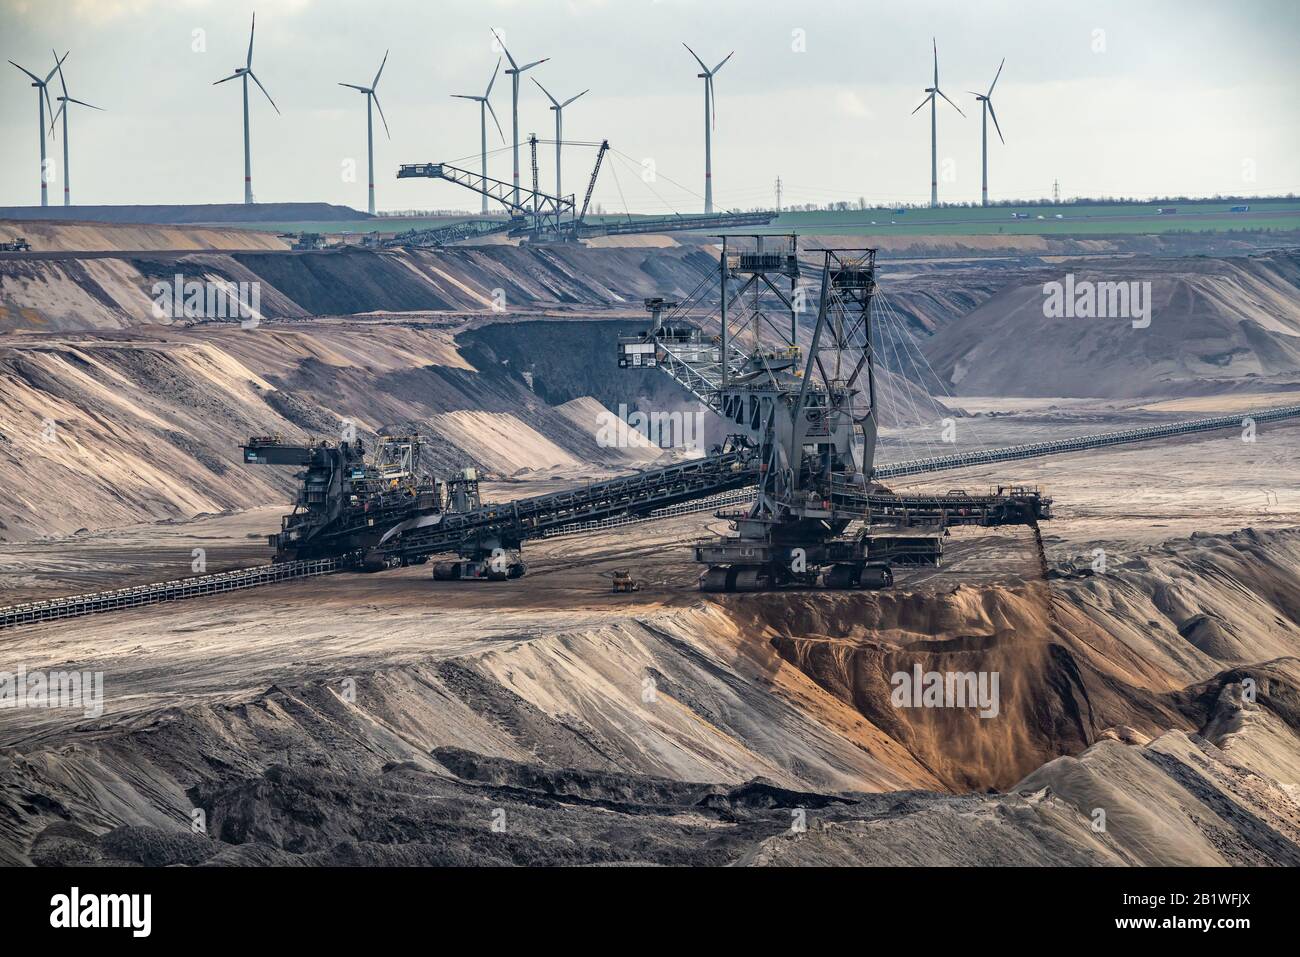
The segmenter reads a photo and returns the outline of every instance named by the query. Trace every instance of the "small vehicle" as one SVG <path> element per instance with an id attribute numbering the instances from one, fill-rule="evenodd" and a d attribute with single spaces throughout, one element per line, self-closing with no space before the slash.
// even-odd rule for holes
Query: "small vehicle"
<path id="1" fill-rule="evenodd" d="M 626 570 L 618 570 L 613 572 L 611 582 L 611 589 L 613 593 L 629 593 L 639 591 L 640 587 L 640 583 L 635 579 L 631 577 L 630 573 Z"/>

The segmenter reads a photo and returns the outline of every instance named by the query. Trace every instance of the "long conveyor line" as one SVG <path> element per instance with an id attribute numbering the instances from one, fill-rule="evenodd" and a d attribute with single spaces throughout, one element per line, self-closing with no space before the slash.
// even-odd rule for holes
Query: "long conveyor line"
<path id="1" fill-rule="evenodd" d="M 106 591 L 37 601 L 0 608 L 0 628 L 77 617 L 94 613 L 149 605 L 245 589 L 287 580 L 323 575 L 338 570 L 345 563 L 340 557 L 262 565 L 158 583 L 145 584 Z"/>
<path id="2" fill-rule="evenodd" d="M 1157 426 L 1152 426 L 1052 441 L 976 451 L 877 466 L 873 474 L 880 479 L 951 470 L 974 465 L 1031 458 L 1144 441 L 1185 434 L 1228 428 L 1239 428 L 1247 417 L 1257 423 L 1300 416 L 1300 406 L 1286 406 Z M 545 538 L 619 526 L 669 516 L 710 511 L 721 505 L 738 504 L 752 500 L 755 486 L 749 485 L 741 488 L 637 516 L 631 515 L 567 524 L 545 533 Z"/>
<path id="3" fill-rule="evenodd" d="M 1273 421 L 1300 416 L 1300 406 L 1284 406 L 1236 414 L 1141 428 L 1081 436 L 1073 438 L 960 453 L 944 456 L 920 459 L 880 466 L 875 469 L 874 475 L 880 479 L 954 469 L 968 466 L 1023 459 L 1085 450 L 1226 428 L 1241 428 L 1247 418 L 1257 423 Z"/>
<path id="4" fill-rule="evenodd" d="M 245 589 L 287 580 L 331 573 L 346 565 L 345 558 L 330 558 L 265 565 L 171 581 L 33 602 L 0 608 L 0 629 Z M 1300 406 L 1285 406 L 1156 426 L 908 461 L 876 467 L 875 476 L 882 479 L 950 470 L 968 466 L 1046 456 L 1228 428 L 1241 428 L 1246 418 L 1260 424 L 1300 416 Z M 723 491 L 701 489 L 701 497 L 648 511 L 644 514 L 607 517 L 599 520 L 585 520 L 580 506 L 581 489 L 555 496 L 566 501 L 555 503 L 571 521 L 550 521 L 533 511 L 546 528 L 540 530 L 547 538 L 675 515 L 714 510 L 721 505 L 743 502 L 747 489 L 733 486 Z"/>

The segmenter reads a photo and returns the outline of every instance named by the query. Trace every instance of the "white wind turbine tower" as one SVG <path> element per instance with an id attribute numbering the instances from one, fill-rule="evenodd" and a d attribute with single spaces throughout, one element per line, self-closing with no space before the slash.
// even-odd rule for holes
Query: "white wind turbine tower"
<path id="1" fill-rule="evenodd" d="M 47 183 L 47 161 L 45 140 L 46 132 L 44 120 L 46 103 L 50 103 L 51 113 L 53 115 L 53 108 L 48 96 L 47 85 L 63 62 L 56 56 L 56 65 L 43 80 L 11 60 L 7 61 L 33 80 L 32 84 L 38 91 L 39 130 L 40 152 L 40 203 L 42 207 L 48 206 Z M 69 54 L 65 53 L 64 59 Z"/>
<path id="2" fill-rule="evenodd" d="M 371 215 L 375 215 L 375 182 L 373 152 L 373 132 L 371 103 L 379 110 L 387 137 L 391 138 L 382 109 L 377 98 L 376 88 L 385 65 L 388 51 L 386 51 L 382 62 L 371 85 L 367 87 L 345 83 L 339 85 L 359 91 L 366 95 L 367 101 L 367 132 L 368 178 L 369 183 L 368 196 L 368 211 Z"/>
<path id="3" fill-rule="evenodd" d="M 63 203 L 65 207 L 70 206 L 70 174 L 67 107 L 70 102 L 93 109 L 102 111 L 102 108 L 68 96 L 65 79 L 61 69 L 61 62 L 55 53 L 57 64 L 56 69 L 58 73 L 63 94 L 57 98 L 61 105 L 58 111 L 52 119 L 51 129 L 62 114 L 63 162 Z"/>
<path id="4" fill-rule="evenodd" d="M 562 110 L 590 90 L 585 90 L 561 103 L 554 98 L 535 78 L 533 81 L 552 103 L 551 109 L 555 111 L 556 117 L 556 197 L 562 196 L 561 163 L 562 121 Z"/>
<path id="5" fill-rule="evenodd" d="M 1005 63 L 1005 57 L 1000 64 L 997 73 L 986 94 L 979 94 L 969 90 L 981 103 L 982 111 L 982 206 L 988 206 L 987 149 L 987 125 L 988 119 L 991 115 L 1000 140 L 1005 144 L 1005 139 L 1001 133 L 991 99 L 991 95 Z"/>
<path id="6" fill-rule="evenodd" d="M 512 125 L 513 147 L 513 201 L 517 205 L 520 199 L 519 180 L 519 150 L 520 146 L 518 121 L 519 81 L 520 75 L 528 70 L 549 60 L 545 58 L 519 66 L 495 29 L 491 29 L 493 34 L 512 66 L 505 71 L 512 78 Z"/>
<path id="7" fill-rule="evenodd" d="M 730 53 L 711 70 L 704 63 L 687 44 L 683 43 L 684 46 L 704 71 L 696 76 L 705 79 L 705 213 L 713 213 L 711 161 L 711 133 L 714 120 L 712 109 L 714 98 L 714 90 L 713 79 L 716 74 L 734 54 L 734 50 Z"/>
<path id="8" fill-rule="evenodd" d="M 490 94 L 496 78 L 500 69 L 501 62 L 499 58 L 493 75 L 484 94 L 480 96 L 473 95 L 451 94 L 455 98 L 462 98 L 480 103 L 480 111 L 481 143 L 481 176 L 485 182 L 487 176 L 486 121 L 487 114 L 490 112 L 503 142 L 504 136 L 497 118 L 489 100 Z M 482 196 L 481 213 L 488 214 L 488 199 L 485 192 Z"/>
<path id="9" fill-rule="evenodd" d="M 251 70 L 255 25 L 255 12 L 250 30 L 250 42 L 245 66 L 238 68 L 229 76 L 217 81 L 212 85 L 218 85 L 232 79 L 242 78 L 243 94 L 244 160 L 245 174 L 244 183 L 245 205 L 254 203 L 251 181 L 251 162 L 249 125 L 248 80 L 252 79 L 262 91 L 278 114 L 280 113 L 272 98 Z"/>
<path id="10" fill-rule="evenodd" d="M 937 44 L 932 37 L 932 43 L 934 47 L 934 77 L 933 86 L 925 89 L 927 96 L 917 108 L 913 110 L 913 115 L 929 102 L 931 109 L 931 165 L 932 177 L 931 200 L 930 204 L 932 208 L 938 206 L 937 189 L 937 121 L 936 117 L 937 105 L 937 97 L 941 97 L 951 105 L 964 117 L 964 113 L 939 88 L 937 60 Z"/>

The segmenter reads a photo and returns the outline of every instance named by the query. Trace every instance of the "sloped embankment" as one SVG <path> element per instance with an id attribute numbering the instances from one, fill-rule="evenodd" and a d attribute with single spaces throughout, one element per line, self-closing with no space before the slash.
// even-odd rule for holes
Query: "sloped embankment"
<path id="1" fill-rule="evenodd" d="M 7 491 L 0 507 L 0 539 L 11 540 L 289 501 L 293 470 L 244 466 L 239 447 L 251 435 L 279 434 L 290 440 L 338 439 L 347 418 L 366 440 L 383 431 L 415 429 L 428 438 L 422 464 L 439 473 L 474 465 L 495 476 L 508 476 L 524 468 L 567 467 L 579 474 L 648 461 L 646 449 L 601 447 L 597 421 L 584 422 L 582 411 L 556 409 L 533 393 L 521 372 L 495 364 L 477 369 L 463 358 L 449 334 L 434 328 L 376 324 L 361 328 L 326 324 L 312 327 L 265 326 L 247 331 L 231 326 L 165 330 L 148 337 L 40 337 L 0 348 L 0 482 Z"/>
<path id="2" fill-rule="evenodd" d="M 10 218 L 13 209 L 0 208 L 0 241 L 10 241 L 19 237 L 25 238 L 35 252 L 124 252 L 148 250 L 276 250 L 289 248 L 289 244 L 273 233 L 215 225 L 217 217 L 202 221 L 209 225 L 182 224 L 154 219 L 115 222 L 94 222 L 89 217 L 61 219 L 62 207 L 48 207 L 43 210 L 36 208 L 39 219 Z M 75 213 L 86 213 L 87 207 L 76 207 Z"/>
<path id="3" fill-rule="evenodd" d="M 1016 282 L 969 313 L 940 330 L 922 349 L 936 372 L 957 395 L 1130 397 L 1149 395 L 1204 394 L 1230 390 L 1257 391 L 1271 376 L 1290 382 L 1300 376 L 1300 252 L 1281 252 L 1243 259 L 1136 260 L 1103 264 L 1067 263 Z M 1150 284 L 1149 326 L 1127 314 L 1108 317 L 1056 317 L 1045 313 L 1044 283 L 1064 283 L 1068 273 L 1073 276 L 1076 301 L 1101 283 Z"/>
<path id="4" fill-rule="evenodd" d="M 1205 600 L 1226 607 L 1271 606 L 1285 631 L 1287 657 L 1231 664 L 1200 649 L 1177 667 L 1130 635 L 1106 644 L 1096 608 L 1066 585 L 1056 595 L 1057 625 L 1044 619 L 1037 588 L 964 588 L 933 596 L 825 595 L 790 610 L 709 602 L 644 620 L 501 643 L 492 650 L 400 667 L 341 671 L 222 703 L 193 703 L 15 742 L 0 752 L 0 859 L 7 863 L 591 863 L 609 861 L 715 864 L 1300 864 L 1297 740 L 1300 724 L 1300 625 L 1270 584 L 1300 569 L 1300 532 L 1258 537 L 1247 534 L 1175 543 L 1148 567 L 1117 574 L 1116 592 L 1142 589 L 1192 563 L 1206 563 Z M 881 680 L 914 660 L 927 669 L 1005 669 L 999 715 L 987 719 L 890 712 Z M 1263 543 L 1272 554 L 1259 590 L 1234 572 Z M 197 809 L 208 829 L 191 832 Z"/>
<path id="5" fill-rule="evenodd" d="M 374 250 L 351 247 L 312 252 L 268 251 L 127 254 L 122 256 L 62 256 L 0 259 L 0 332 L 19 330 L 60 331 L 131 327 L 144 324 L 171 324 L 171 319 L 153 314 L 154 282 L 172 282 L 178 273 L 186 281 L 259 282 L 260 311 L 267 320 L 368 313 L 517 310 L 540 305 L 640 306 L 641 299 L 650 295 L 684 296 L 716 262 L 701 246 L 682 246 L 667 249 L 491 246 L 420 250 Z"/>

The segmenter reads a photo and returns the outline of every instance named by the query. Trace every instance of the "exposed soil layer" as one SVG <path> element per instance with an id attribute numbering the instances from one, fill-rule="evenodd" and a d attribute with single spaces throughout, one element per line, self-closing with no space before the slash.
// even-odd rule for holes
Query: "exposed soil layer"
<path id="1" fill-rule="evenodd" d="M 1240 259 L 1110 261 L 1106 263 L 1064 262 L 1035 274 L 1019 277 L 989 300 L 941 330 L 923 348 L 938 375 L 958 394 L 1016 396 L 1167 396 L 1249 391 L 1300 381 L 1300 254 L 1293 251 Z M 1067 275 L 1072 276 L 1073 308 L 1069 314 L 1049 314 L 1050 295 L 1044 284 L 1059 283 L 1064 297 Z M 1094 292 L 1104 286 L 1122 285 L 1126 299 L 1136 283 L 1149 313 L 1140 317 L 1125 308 L 1118 292 Z M 1091 289 L 1095 304 L 1081 313 Z"/>
<path id="2" fill-rule="evenodd" d="M 488 358 L 478 369 L 467 361 L 448 332 L 434 325 L 320 323 L 314 326 L 159 328 L 156 335 L 30 337 L 0 346 L 0 481 L 9 490 L 0 506 L 0 542 L 148 520 L 178 518 L 293 499 L 293 469 L 245 467 L 239 447 L 252 435 L 282 435 L 289 441 L 338 440 L 348 419 L 367 442 L 382 433 L 416 431 L 426 438 L 421 466 L 442 475 L 472 465 L 497 478 L 551 468 L 564 468 L 577 480 L 656 461 L 660 450 L 602 440 L 602 428 L 612 417 L 595 404 L 555 408 L 532 390 L 527 372 Z M 587 340 L 588 356 L 568 354 L 576 367 L 613 355 L 613 343 Z M 672 383 L 660 375 L 656 395 L 671 395 Z M 679 388 L 675 403 L 684 406 L 687 395 Z"/>
<path id="3" fill-rule="evenodd" d="M 389 591 L 389 614 L 373 637 L 355 630 L 364 619 L 321 608 L 332 624 L 297 652 L 287 636 L 244 636 L 238 652 L 209 624 L 202 652 L 176 644 L 193 613 L 223 617 L 267 607 L 265 594 L 178 605 L 165 620 L 149 611 L 104 624 L 93 639 L 74 640 L 70 624 L 30 629 L 10 648 L 33 668 L 79 660 L 107 671 L 105 714 L 93 719 L 6 711 L 0 763 L 0 859 L 7 863 L 601 863 L 1300 864 L 1300 683 L 1299 532 L 1213 536 L 1166 544 L 1101 577 L 1063 569 L 1048 583 L 1014 576 L 980 587 L 919 585 L 890 594 L 816 595 L 623 605 L 560 598 L 572 573 L 541 563 L 544 588 L 515 592 L 512 617 L 483 632 L 478 591 L 445 591 L 439 616 L 403 618 L 401 591 Z M 917 664 L 927 670 L 999 671 L 1003 680 L 999 714 L 981 719 L 966 708 L 891 708 L 889 676 Z M 1235 644 L 1197 642 L 1199 615 L 1213 615 Z M 1178 600 L 1179 581 L 1195 572 L 1201 587 Z M 136 647 L 117 659 L 115 631 Z M 289 610 L 305 633 L 312 629 L 301 608 Z M 568 609 L 543 622 L 551 599 Z M 258 672 L 279 676 L 258 688 Z"/>

